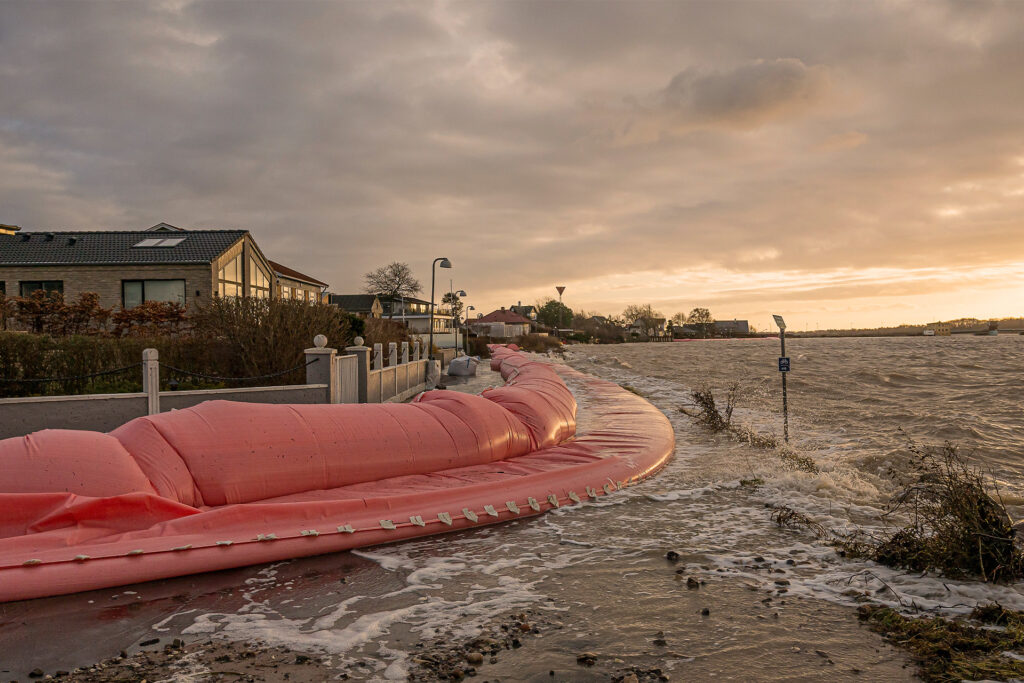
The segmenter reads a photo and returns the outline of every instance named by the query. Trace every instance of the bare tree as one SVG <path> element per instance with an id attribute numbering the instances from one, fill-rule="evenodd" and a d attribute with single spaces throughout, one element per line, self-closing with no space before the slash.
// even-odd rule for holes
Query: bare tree
<path id="1" fill-rule="evenodd" d="M 687 319 L 687 323 L 703 330 L 703 336 L 706 338 L 712 330 L 714 320 L 708 308 L 697 307 L 691 311 Z"/>
<path id="2" fill-rule="evenodd" d="M 386 297 L 392 300 L 399 297 L 413 296 L 421 291 L 421 285 L 413 276 L 409 265 L 405 263 L 394 262 L 386 266 L 383 266 L 364 275 L 364 292 Z M 390 309 L 391 313 L 389 317 L 393 317 L 395 307 L 392 302 Z"/>

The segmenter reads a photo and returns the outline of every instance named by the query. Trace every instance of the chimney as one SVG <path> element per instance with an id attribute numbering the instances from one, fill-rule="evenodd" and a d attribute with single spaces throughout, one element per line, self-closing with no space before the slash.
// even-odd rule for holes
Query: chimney
<path id="1" fill-rule="evenodd" d="M 522 304 L 521 300 L 517 302 L 517 306 L 521 307 L 522 305 Z"/>
<path id="2" fill-rule="evenodd" d="M 506 310 L 504 306 L 502 306 L 501 309 L 501 311 L 505 312 L 504 311 Z"/>

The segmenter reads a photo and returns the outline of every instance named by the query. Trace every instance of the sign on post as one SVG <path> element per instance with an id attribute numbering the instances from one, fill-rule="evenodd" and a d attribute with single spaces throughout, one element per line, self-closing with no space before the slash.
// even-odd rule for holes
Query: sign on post
<path id="1" fill-rule="evenodd" d="M 784 422 L 784 440 L 788 445 L 788 403 L 786 377 L 790 369 L 790 359 L 786 356 L 785 347 L 785 335 L 786 325 L 782 316 L 778 315 L 773 315 L 774 320 L 780 331 L 781 352 L 778 361 L 778 369 L 781 374 Z"/>

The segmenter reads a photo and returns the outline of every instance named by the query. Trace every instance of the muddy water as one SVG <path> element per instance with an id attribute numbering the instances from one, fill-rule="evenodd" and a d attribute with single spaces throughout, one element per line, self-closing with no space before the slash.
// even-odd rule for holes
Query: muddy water
<path id="1" fill-rule="evenodd" d="M 401 679 L 414 670 L 419 643 L 439 639 L 455 643 L 475 636 L 504 614 L 530 609 L 546 614 L 547 627 L 479 669 L 479 680 L 607 680 L 633 666 L 661 669 L 674 680 L 902 680 L 910 677 L 904 657 L 858 624 L 852 607 L 867 600 L 961 613 L 982 598 L 1024 607 L 1024 595 L 1014 587 L 995 588 L 912 576 L 844 560 L 806 534 L 775 527 L 765 504 L 786 503 L 831 526 L 874 525 L 890 489 L 884 468 L 900 461 L 900 427 L 921 440 L 955 438 L 977 449 L 1008 490 L 1020 495 L 1023 421 L 1021 413 L 1024 337 L 901 340 L 796 340 L 790 341 L 793 445 L 821 466 L 819 475 L 793 471 L 770 453 L 703 432 L 677 410 L 693 385 L 742 383 L 744 399 L 736 418 L 764 432 L 779 427 L 775 344 L 767 341 L 573 347 L 564 362 L 644 392 L 674 423 L 678 445 L 674 461 L 655 479 L 587 505 L 505 525 L 372 549 L 0 607 L 0 675 L 16 679 L 37 666 L 49 671 L 90 663 L 151 638 L 254 640 L 327 655 L 338 671 L 362 680 Z M 501 380 L 481 367 L 479 379 L 454 389 L 476 390 Z M 593 668 L 575 663 L 581 651 L 599 655 Z M 738 483 L 754 476 L 766 483 L 753 490 Z M 676 577 L 692 577 L 704 583 L 694 590 Z M 677 563 L 664 558 L 669 548 L 681 553 Z M 653 642 L 661 630 L 665 645 Z"/>

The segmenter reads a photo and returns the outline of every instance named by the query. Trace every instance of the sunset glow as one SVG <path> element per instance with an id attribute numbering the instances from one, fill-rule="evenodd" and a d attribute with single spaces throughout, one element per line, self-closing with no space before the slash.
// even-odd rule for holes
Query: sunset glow
<path id="1" fill-rule="evenodd" d="M 477 311 L 553 297 L 555 284 L 566 284 L 565 303 L 577 310 L 616 315 L 628 304 L 649 303 L 666 315 L 705 305 L 719 318 L 745 318 L 765 328 L 772 312 L 784 312 L 797 328 L 868 326 L 958 318 L 1024 316 L 1024 5 L 1017 3 L 784 2 L 672 3 L 655 2 L 213 3 L 183 1 L 158 3 L 0 2 L 0 221 L 33 230 L 143 229 L 163 220 L 186 228 L 248 228 L 270 254 L 331 284 L 332 293 L 358 293 L 364 272 L 391 261 L 408 262 L 423 280 L 435 255 L 450 256 L 454 287 L 465 289 Z"/>

